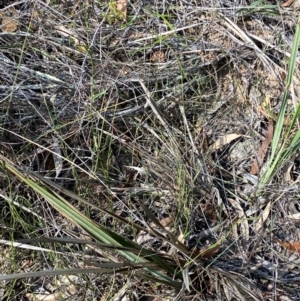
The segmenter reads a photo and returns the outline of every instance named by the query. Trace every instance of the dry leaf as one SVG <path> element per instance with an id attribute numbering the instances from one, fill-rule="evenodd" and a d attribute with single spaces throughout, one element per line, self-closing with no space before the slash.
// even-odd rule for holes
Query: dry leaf
<path id="1" fill-rule="evenodd" d="M 299 10 L 300 8 L 300 1 L 299 0 L 295 0 L 297 1 L 294 1 L 293 6 L 293 10 Z"/>
<path id="2" fill-rule="evenodd" d="M 239 219 L 240 219 L 238 223 L 240 226 L 240 232 L 244 239 L 248 240 L 249 238 L 249 226 L 248 221 L 245 214 L 243 209 L 240 205 L 238 201 L 230 198 L 228 198 L 229 201 L 235 210 Z"/>
<path id="3" fill-rule="evenodd" d="M 283 247 L 289 250 L 290 251 L 291 251 L 295 252 L 300 253 L 300 243 L 298 242 L 294 242 L 292 243 L 288 242 L 284 242 L 279 239 L 275 237 L 272 237 L 272 241 L 273 240 L 279 244 Z"/>
<path id="4" fill-rule="evenodd" d="M 224 146 L 224 145 L 228 144 L 234 140 L 242 136 L 243 135 L 235 134 L 229 134 L 224 136 L 223 136 L 216 140 L 210 147 L 211 150 L 217 150 Z"/>
<path id="5" fill-rule="evenodd" d="M 15 32 L 17 29 L 17 24 L 15 19 L 10 17 L 3 17 L 1 27 L 3 31 L 8 32 Z"/>
<path id="6" fill-rule="evenodd" d="M 167 227 L 171 227 L 173 224 L 173 218 L 171 217 L 168 217 L 164 218 L 160 220 L 160 224 L 165 228 Z"/>
<path id="7" fill-rule="evenodd" d="M 166 57 L 165 53 L 162 51 L 156 51 L 151 55 L 150 60 L 152 62 L 161 62 L 165 61 Z"/>
<path id="8" fill-rule="evenodd" d="M 300 220 L 300 213 L 294 213 L 296 214 L 287 215 L 287 219 L 288 218 L 295 220 Z"/>
<path id="9" fill-rule="evenodd" d="M 278 295 L 277 301 L 293 301 L 289 296 L 285 295 L 280 295 L 279 297 Z M 270 294 L 270 298 L 272 296 L 273 298 L 273 292 L 271 296 Z"/>
<path id="10" fill-rule="evenodd" d="M 268 217 L 270 212 L 271 206 L 271 200 L 266 206 L 254 228 L 256 233 L 257 232 L 262 228 L 262 227 L 264 223 Z"/>
<path id="11" fill-rule="evenodd" d="M 13 7 L 12 8 L 5 12 L 6 13 L 0 16 L 1 18 L 2 16 L 2 21 L 1 28 L 3 31 L 11 33 L 16 31 L 17 29 L 17 20 L 18 14 L 17 10 Z"/>
<path id="12" fill-rule="evenodd" d="M 212 245 L 204 248 L 200 250 L 199 251 L 196 247 L 192 249 L 190 254 L 191 258 L 209 259 L 210 258 L 217 254 L 219 250 L 221 245 L 221 241 L 219 239 L 219 241 Z"/>
<path id="13" fill-rule="evenodd" d="M 149 240 L 153 239 L 153 236 L 147 232 L 146 232 L 142 230 L 142 231 L 139 232 L 136 238 L 136 242 L 139 244 L 141 244 L 149 241 Z M 163 227 L 166 231 L 170 231 L 171 226 L 174 224 L 174 221 L 172 217 L 170 216 L 171 217 L 167 217 L 160 220 L 159 222 Z M 156 223 L 152 222 L 151 221 L 150 226 L 151 228 L 159 230 L 162 227 L 159 227 Z"/>
<path id="14" fill-rule="evenodd" d="M 153 238 L 153 236 L 152 236 L 148 233 L 144 231 L 140 231 L 137 236 L 136 239 L 136 241 L 139 245 L 147 242 Z"/>
<path id="15" fill-rule="evenodd" d="M 199 204 L 203 213 L 204 213 L 207 219 L 208 217 L 211 221 L 216 222 L 218 221 L 218 215 L 217 217 L 218 211 L 217 213 L 216 209 L 211 203 L 207 202 L 200 202 L 200 204 Z"/>
<path id="16" fill-rule="evenodd" d="M 57 301 L 59 296 L 59 294 L 58 293 L 50 294 L 35 294 L 29 293 L 25 296 L 31 301 L 31 300 L 42 301 Z"/>
<path id="17" fill-rule="evenodd" d="M 283 7 L 288 7 L 293 4 L 295 0 L 289 0 L 287 1 L 280 5 Z"/>
<path id="18" fill-rule="evenodd" d="M 172 217 L 170 216 L 165 218 L 164 218 L 159 221 L 160 224 L 167 230 L 169 230 L 171 226 L 172 226 L 174 222 Z M 161 227 L 157 227 L 159 226 L 154 222 L 151 222 L 150 224 L 150 228 L 151 227 L 155 229 L 159 229 Z"/>
<path id="19" fill-rule="evenodd" d="M 295 164 L 293 161 L 289 161 L 289 163 L 288 161 L 286 165 L 285 165 L 283 173 L 284 173 L 284 178 L 286 182 L 291 182 L 293 180 L 291 175 L 291 171 Z"/>
<path id="20" fill-rule="evenodd" d="M 121 10 L 121 12 L 123 16 L 123 21 L 126 21 L 127 13 L 127 0 L 118 0 L 117 3 L 117 8 L 120 12 Z"/>
<path id="21" fill-rule="evenodd" d="M 273 137 L 273 130 L 274 126 L 273 121 L 272 119 L 269 119 L 268 128 L 267 134 L 265 139 L 262 144 L 258 152 L 257 157 L 252 164 L 250 173 L 252 174 L 256 174 L 259 172 L 259 168 L 262 166 L 263 162 L 268 150 L 268 148 Z"/>
<path id="22" fill-rule="evenodd" d="M 181 229 L 180 227 L 179 232 L 180 230 L 180 234 L 177 239 L 178 241 L 184 244 L 185 240 L 185 236 L 182 230 Z"/>

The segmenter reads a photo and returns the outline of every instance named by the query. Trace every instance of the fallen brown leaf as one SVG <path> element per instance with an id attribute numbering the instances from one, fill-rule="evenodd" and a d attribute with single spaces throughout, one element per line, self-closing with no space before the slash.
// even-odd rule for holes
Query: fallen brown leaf
<path id="1" fill-rule="evenodd" d="M 238 199 L 234 200 L 235 199 L 228 198 L 228 200 L 231 204 L 233 208 L 234 208 L 239 219 L 239 221 L 236 225 L 240 225 L 241 234 L 247 241 L 249 238 L 249 226 L 248 221 L 244 212 L 244 211 L 239 202 Z"/>
<path id="2" fill-rule="evenodd" d="M 264 223 L 268 217 L 270 213 L 271 205 L 271 200 L 266 206 L 259 218 L 259 219 L 254 228 L 255 230 L 255 232 L 259 232 L 263 226 Z"/>
<path id="3" fill-rule="evenodd" d="M 242 136 L 243 135 L 235 134 L 230 134 L 223 136 L 216 140 L 209 148 L 214 151 L 219 149 L 223 146 Z"/>
<path id="4" fill-rule="evenodd" d="M 179 242 L 184 243 L 185 239 L 185 237 L 184 233 L 181 229 L 180 227 L 179 230 L 180 233 L 177 239 Z"/>
<path id="5" fill-rule="evenodd" d="M 288 242 L 284 242 L 279 239 L 275 237 L 272 237 L 272 240 L 276 242 L 282 246 L 283 247 L 289 250 L 290 251 L 291 251 L 295 252 L 300 253 L 300 243 L 298 242 L 291 242 L 293 243 Z"/>
<path id="6" fill-rule="evenodd" d="M 191 253 L 191 257 L 193 258 L 208 259 L 212 257 L 217 254 L 219 250 L 221 245 L 221 241 L 218 241 L 213 245 L 206 247 L 200 250 L 195 249 L 197 248 L 192 249 Z"/>
<path id="7" fill-rule="evenodd" d="M 173 217 L 169 216 L 169 217 L 164 218 L 159 221 L 159 222 L 166 230 L 170 230 L 170 227 L 174 224 L 174 220 Z M 154 222 L 151 222 L 150 225 L 153 228 L 158 229 L 161 227 L 157 227 L 159 226 Z"/>
<path id="8" fill-rule="evenodd" d="M 287 7 L 293 4 L 295 0 L 289 0 L 287 1 L 280 5 L 283 7 Z"/>
<path id="9" fill-rule="evenodd" d="M 161 225 L 165 228 L 167 227 L 171 227 L 173 225 L 174 221 L 172 217 L 167 217 L 160 220 Z"/>
<path id="10" fill-rule="evenodd" d="M 257 155 L 257 156 L 252 165 L 250 173 L 253 174 L 257 174 L 259 171 L 259 169 L 262 165 L 267 152 L 268 148 L 273 137 L 273 134 L 274 124 L 272 119 L 269 119 L 268 128 L 267 134 L 265 139 L 262 143 Z"/>
<path id="11" fill-rule="evenodd" d="M 300 220 L 300 213 L 294 213 L 296 214 L 287 215 L 287 219 L 288 218 L 295 220 Z"/>
<path id="12" fill-rule="evenodd" d="M 164 52 L 162 51 L 157 51 L 155 52 L 151 55 L 150 60 L 152 62 L 163 62 L 166 58 L 166 56 Z"/>
<path id="13" fill-rule="evenodd" d="M 13 6 L 10 10 L 6 11 L 5 15 L 1 14 L 2 19 L 1 28 L 3 31 L 11 33 L 16 31 L 17 30 L 17 26 L 18 12 Z"/>
<path id="14" fill-rule="evenodd" d="M 285 165 L 283 170 L 284 178 L 286 182 L 294 182 L 291 174 L 292 169 L 295 165 L 295 164 L 294 160 L 290 160 L 290 161 L 285 164 L 287 165 Z"/>
<path id="15" fill-rule="evenodd" d="M 127 0 L 118 0 L 117 3 L 117 9 L 122 12 L 123 17 L 123 21 L 126 21 L 127 13 Z"/>

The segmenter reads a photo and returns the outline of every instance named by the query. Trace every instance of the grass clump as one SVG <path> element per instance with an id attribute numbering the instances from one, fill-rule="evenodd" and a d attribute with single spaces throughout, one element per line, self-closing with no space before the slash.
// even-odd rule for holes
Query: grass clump
<path id="1" fill-rule="evenodd" d="M 251 3 L 243 0 L 239 7 L 232 1 L 222 2 L 200 1 L 184 5 L 180 2 L 139 1 L 123 3 L 120 11 L 118 1 L 76 3 L 69 5 L 52 1 L 47 5 L 37 0 L 3 7 L 2 17 L 10 27 L 2 25 L 0 55 L 3 71 L 0 76 L 1 109 L 0 128 L 2 136 L 0 143 L 1 246 L 4 260 L 0 261 L 1 300 L 41 300 L 45 297 L 62 300 L 180 300 L 272 300 L 279 294 L 288 298 L 299 298 L 296 270 L 299 264 L 297 227 L 299 218 L 298 189 L 299 172 L 298 85 L 298 71 L 299 21 L 293 11 L 267 1 Z"/>

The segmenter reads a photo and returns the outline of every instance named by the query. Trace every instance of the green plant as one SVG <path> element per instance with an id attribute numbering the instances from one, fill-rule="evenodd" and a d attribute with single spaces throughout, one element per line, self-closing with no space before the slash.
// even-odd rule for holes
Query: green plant
<path id="1" fill-rule="evenodd" d="M 96 272 L 101 273 L 127 272 L 133 269 L 138 269 L 142 268 L 152 276 L 147 276 L 154 281 L 167 284 L 176 288 L 180 288 L 182 284 L 181 268 L 179 271 L 176 262 L 170 257 L 147 250 L 135 243 L 130 241 L 107 228 L 100 225 L 94 222 L 83 214 L 58 193 L 55 189 L 77 200 L 90 206 L 94 206 L 73 193 L 62 188 L 48 180 L 36 175 L 23 173 L 15 167 L 13 163 L 1 156 L 1 162 L 2 168 L 7 169 L 44 198 L 59 212 L 69 220 L 79 225 L 92 237 L 97 241 L 103 243 L 101 246 L 115 250 L 126 259 L 130 263 L 114 264 L 110 265 L 111 269 L 107 269 L 107 267 L 104 263 L 103 269 L 86 269 L 54 271 L 37 273 L 37 272 L 18 275 L 0 276 L 0 280 L 4 280 L 21 278 L 47 274 L 52 275 L 74 273 Z M 169 233 L 173 240 L 168 241 L 171 245 L 187 256 L 189 253 L 187 249 Z M 128 223 L 128 221 L 104 209 L 96 208 L 103 211 L 124 223 Z M 147 213 L 158 226 L 162 227 L 148 209 L 143 204 L 139 204 L 147 211 Z M 166 238 L 154 229 L 149 232 L 165 240 Z M 140 230 L 148 231 L 148 229 L 132 224 L 131 226 L 135 227 Z"/>
<path id="2" fill-rule="evenodd" d="M 109 1 L 109 5 L 108 10 L 106 13 L 103 13 L 103 16 L 108 23 L 111 24 L 111 25 L 124 20 L 124 14 L 119 10 L 117 6 L 117 2 L 115 1 Z"/>
<path id="3" fill-rule="evenodd" d="M 271 146 L 271 153 L 266 164 L 267 164 L 267 168 L 261 178 L 258 191 L 261 192 L 265 185 L 270 182 L 273 177 L 300 148 L 300 128 L 295 132 L 294 128 L 300 116 L 300 104 L 298 104 L 291 121 L 288 126 L 284 126 L 286 114 L 289 91 L 293 78 L 296 62 L 300 40 L 300 17 L 299 15 L 294 39 L 289 65 L 288 72 L 280 109 L 277 121 Z"/>

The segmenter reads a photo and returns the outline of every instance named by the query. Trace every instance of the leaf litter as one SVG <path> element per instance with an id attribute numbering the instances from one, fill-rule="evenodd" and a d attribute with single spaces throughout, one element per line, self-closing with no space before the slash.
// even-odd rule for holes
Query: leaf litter
<path id="1" fill-rule="evenodd" d="M 79 1 L 72 6 L 61 3 L 35 1 L 26 3 L 12 2 L 13 13 L 7 16 L 1 11 L 2 27 L 0 59 L 2 68 L 0 85 L 2 120 L 1 152 L 19 165 L 67 189 L 81 193 L 95 205 L 108 209 L 106 215 L 95 209 L 89 210 L 70 197 L 70 201 L 92 217 L 94 221 L 114 229 L 128 238 L 146 245 L 152 250 L 175 257 L 180 265 L 184 257 L 190 255 L 190 263 L 185 283 L 191 282 L 198 289 L 193 292 L 191 284 L 182 300 L 211 298 L 228 299 L 263 300 L 261 287 L 273 287 L 295 298 L 300 296 L 291 270 L 288 290 L 282 273 L 276 278 L 254 260 L 260 255 L 264 260 L 279 259 L 269 246 L 269 231 L 281 233 L 285 239 L 274 241 L 287 249 L 298 252 L 297 244 L 288 241 L 299 241 L 296 221 L 298 209 L 297 188 L 288 186 L 280 175 L 265 189 L 266 202 L 261 206 L 256 195 L 246 192 L 247 174 L 259 174 L 272 136 L 273 122 L 267 111 L 264 116 L 254 109 L 263 106 L 266 95 L 270 95 L 271 108 L 275 110 L 282 90 L 286 61 L 290 53 L 290 43 L 296 18 L 293 12 L 277 7 L 273 16 L 264 14 L 262 8 L 244 16 L 234 1 L 220 2 L 202 1 L 197 3 L 145 1 L 119 1 L 106 2 L 86 1 L 84 5 Z M 8 181 L 3 172 L 1 190 L 12 193 L 11 199 L 17 198 L 20 205 L 44 219 L 38 224 L 28 215 L 28 224 L 36 225 L 28 231 L 33 235 L 55 235 L 59 237 L 85 234 L 58 214 L 33 192 L 21 187 L 15 179 Z M 256 153 L 251 147 L 244 157 L 237 160 L 229 154 L 231 144 L 250 138 L 262 147 Z M 133 276 L 134 284 L 124 291 L 124 297 L 133 292 L 139 297 L 145 294 L 142 287 L 152 295 L 159 294 L 158 287 L 149 288 L 147 281 Z M 91 277 L 91 288 L 87 291 L 79 286 L 78 296 L 90 293 L 102 298 L 110 287 L 104 280 Z M 194 252 L 184 254 L 166 243 L 166 237 L 172 237 Z M 58 261 L 75 268 L 80 266 L 80 260 L 56 253 Z M 133 233 L 130 223 L 148 225 L 153 231 Z M 23 235 L 27 236 L 22 223 L 12 224 L 8 221 L 5 229 L 15 228 Z M 109 214 L 109 210 L 123 217 L 128 223 L 115 222 Z M 116 275 L 115 294 L 122 286 L 122 279 Z M 277 269 L 284 269 L 288 259 L 282 256 Z M 44 258 L 40 258 L 35 268 L 42 271 Z M 242 239 L 248 242 L 247 248 L 240 249 Z M 10 212 L 10 206 L 5 204 L 2 213 Z M 29 281 L 23 288 L 24 293 L 33 283 Z M 242 1 L 241 6 L 246 7 L 250 5 L 249 1 Z M 247 254 L 249 259 L 247 268 L 243 261 Z M 292 170 L 297 175 L 297 159 Z M 268 118 L 267 135 L 264 125 Z M 292 5 L 286 1 L 282 6 Z M 269 294 L 276 295 L 275 289 Z M 274 39 L 280 35 L 282 40 Z"/>

